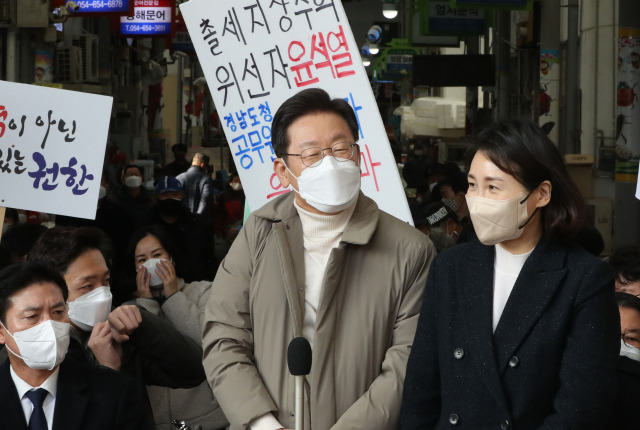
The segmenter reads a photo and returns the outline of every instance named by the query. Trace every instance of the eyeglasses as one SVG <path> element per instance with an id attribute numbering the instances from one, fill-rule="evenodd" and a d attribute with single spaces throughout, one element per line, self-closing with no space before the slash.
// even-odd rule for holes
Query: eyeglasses
<path id="1" fill-rule="evenodd" d="M 308 167 L 315 167 L 322 163 L 317 163 L 322 161 L 325 155 L 325 151 L 330 149 L 332 155 L 336 161 L 343 162 L 348 161 L 353 156 L 355 143 L 345 142 L 338 142 L 327 148 L 313 147 L 305 149 L 298 154 L 292 154 L 288 153 L 284 155 L 299 157 L 304 165 Z"/>
<path id="2" fill-rule="evenodd" d="M 640 348 L 640 337 L 638 334 L 632 333 L 628 333 L 626 334 L 622 334 L 621 337 L 625 345 L 626 345 L 631 347 Z"/>

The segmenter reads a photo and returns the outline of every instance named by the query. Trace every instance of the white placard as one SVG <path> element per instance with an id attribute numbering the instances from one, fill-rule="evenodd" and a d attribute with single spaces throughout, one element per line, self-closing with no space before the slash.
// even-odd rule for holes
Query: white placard
<path id="1" fill-rule="evenodd" d="M 640 175 L 638 175 L 637 186 L 635 197 L 640 200 Z M 640 170 L 640 165 L 639 167 L 639 172 Z"/>
<path id="2" fill-rule="evenodd" d="M 274 153 L 271 144 L 271 121 L 278 107 L 287 99 L 304 88 L 322 87 L 333 97 L 343 98 L 354 108 L 359 124 L 363 192 L 375 200 L 381 209 L 411 224 L 412 220 L 396 165 L 376 103 L 343 7 L 338 0 L 320 0 L 298 2 L 269 0 L 192 0 L 179 5 L 212 94 L 251 209 L 256 210 L 274 197 L 289 191 L 283 188 L 273 170 Z"/>
<path id="3" fill-rule="evenodd" d="M 96 211 L 106 143 L 111 114 L 112 98 L 108 97 L 45 87 L 0 81 L 0 206 L 94 219 Z"/>

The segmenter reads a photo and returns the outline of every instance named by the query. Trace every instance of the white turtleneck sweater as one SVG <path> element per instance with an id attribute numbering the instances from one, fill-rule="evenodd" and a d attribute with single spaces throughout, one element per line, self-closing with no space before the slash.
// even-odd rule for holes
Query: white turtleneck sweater
<path id="1" fill-rule="evenodd" d="M 313 213 L 303 209 L 294 201 L 294 205 L 298 212 L 302 224 L 303 232 L 305 280 L 305 309 L 303 321 L 303 336 L 313 345 L 316 318 L 322 292 L 324 276 L 330 253 L 332 249 L 338 246 L 348 222 L 355 208 L 355 204 L 336 215 L 322 215 Z"/>
<path id="2" fill-rule="evenodd" d="M 495 251 L 494 274 L 493 297 L 493 317 L 492 324 L 494 333 L 519 274 L 523 266 L 533 249 L 523 254 L 515 255 L 511 253 L 498 244 L 495 244 Z"/>
<path id="3" fill-rule="evenodd" d="M 335 215 L 322 215 L 313 213 L 301 208 L 294 199 L 294 205 L 298 212 L 301 221 L 303 232 L 305 282 L 305 305 L 302 334 L 309 342 L 313 348 L 317 312 L 320 302 L 325 272 L 331 250 L 339 245 L 345 228 L 355 209 L 355 202 L 350 207 Z M 284 428 L 270 412 L 250 422 L 249 430 L 274 430 Z"/>

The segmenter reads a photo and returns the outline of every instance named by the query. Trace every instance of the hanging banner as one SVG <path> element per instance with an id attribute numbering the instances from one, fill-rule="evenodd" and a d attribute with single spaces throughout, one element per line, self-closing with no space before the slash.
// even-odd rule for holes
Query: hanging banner
<path id="1" fill-rule="evenodd" d="M 332 97 L 344 98 L 352 107 L 358 120 L 363 192 L 375 200 L 381 209 L 412 224 L 410 213 L 396 165 L 371 87 L 343 8 L 339 0 L 316 0 L 312 2 L 283 2 L 260 0 L 191 0 L 180 7 L 218 112 L 251 209 L 256 210 L 273 198 L 291 190 L 283 188 L 273 170 L 274 153 L 271 144 L 271 125 L 275 112 L 284 101 L 301 90 L 312 87 L 324 88 Z"/>
<path id="2" fill-rule="evenodd" d="M 615 177 L 616 181 L 636 182 L 638 174 L 638 162 L 640 157 L 640 105 L 638 98 L 638 91 L 640 91 L 640 29 L 634 28 L 619 28 L 617 64 L 618 72 L 616 134 L 616 146 L 615 150 L 616 160 Z"/>
<path id="3" fill-rule="evenodd" d="M 37 86 L 0 81 L 0 206 L 93 219 L 95 216 L 112 105 L 112 98 L 104 96 Z"/>

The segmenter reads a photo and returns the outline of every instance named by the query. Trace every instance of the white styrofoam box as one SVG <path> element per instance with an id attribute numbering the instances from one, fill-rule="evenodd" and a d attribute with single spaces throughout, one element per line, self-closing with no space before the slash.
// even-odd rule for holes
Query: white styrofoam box
<path id="1" fill-rule="evenodd" d="M 455 128 L 455 121 L 453 117 L 449 115 L 450 116 L 445 116 L 445 127 L 443 128 L 450 129 Z"/>
<path id="2" fill-rule="evenodd" d="M 443 101 L 441 98 L 425 97 L 415 99 L 413 103 L 412 102 L 412 107 L 414 111 L 420 109 L 431 109 L 431 110 L 435 109 L 439 102 Z"/>
<path id="3" fill-rule="evenodd" d="M 430 117 L 436 118 L 437 116 L 437 110 L 435 109 L 423 109 L 419 108 L 421 109 L 414 109 L 414 113 L 417 117 L 426 118 L 432 118 Z"/>

